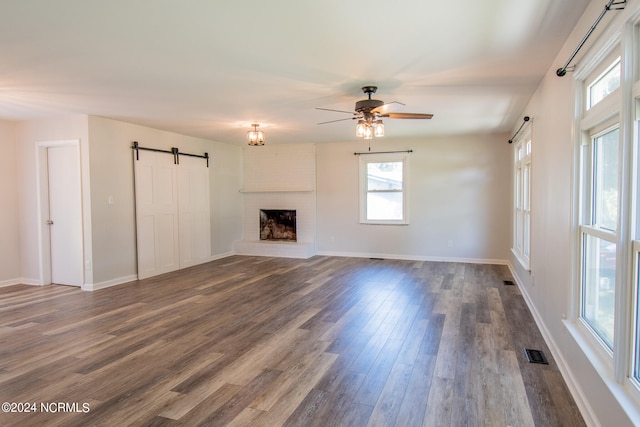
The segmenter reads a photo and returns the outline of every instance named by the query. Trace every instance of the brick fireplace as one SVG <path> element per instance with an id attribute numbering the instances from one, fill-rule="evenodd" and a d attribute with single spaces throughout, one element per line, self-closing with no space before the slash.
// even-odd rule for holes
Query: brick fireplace
<path id="1" fill-rule="evenodd" d="M 242 193 L 244 201 L 243 240 L 236 242 L 236 253 L 243 255 L 269 256 L 297 258 L 308 258 L 315 255 L 315 148 L 306 144 L 297 144 L 280 151 L 277 146 L 247 147 L 244 152 L 244 176 Z M 287 227 L 278 227 L 283 234 L 276 239 L 271 231 L 271 238 L 261 239 L 270 231 L 265 232 L 261 217 L 266 217 L 265 212 L 270 212 L 289 212 L 284 214 L 283 221 L 292 225 L 292 212 L 295 212 L 295 229 L 282 232 Z"/>

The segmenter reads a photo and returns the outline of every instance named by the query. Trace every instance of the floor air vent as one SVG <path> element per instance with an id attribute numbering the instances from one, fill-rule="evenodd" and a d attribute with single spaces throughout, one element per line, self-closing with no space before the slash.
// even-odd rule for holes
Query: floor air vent
<path id="1" fill-rule="evenodd" d="M 525 353 L 529 363 L 545 364 L 549 364 L 543 352 L 539 350 L 529 349 L 525 349 Z"/>
<path id="2" fill-rule="evenodd" d="M 504 285 L 513 286 L 514 286 L 514 282 L 511 280 L 504 280 Z"/>

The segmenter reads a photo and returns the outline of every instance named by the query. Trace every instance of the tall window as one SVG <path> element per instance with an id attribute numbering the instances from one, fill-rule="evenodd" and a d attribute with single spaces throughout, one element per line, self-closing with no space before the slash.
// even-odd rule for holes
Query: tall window
<path id="1" fill-rule="evenodd" d="M 530 128 L 527 128 L 516 142 L 514 154 L 514 231 L 513 252 L 524 267 L 529 269 L 530 259 L 530 235 L 531 213 L 530 193 L 531 171 L 531 152 L 532 148 Z"/>
<path id="2" fill-rule="evenodd" d="M 621 144 L 619 119 L 621 107 L 620 85 L 621 79 L 621 59 L 617 50 L 611 54 L 585 78 L 583 114 L 581 123 L 583 139 L 581 150 L 581 177 L 580 252 L 580 292 L 579 317 L 600 343 L 613 355 L 616 346 L 615 337 L 617 313 L 616 306 L 616 293 L 621 276 L 618 270 L 619 247 L 620 199 Z"/>
<path id="3" fill-rule="evenodd" d="M 618 206 L 619 140 L 619 130 L 617 126 L 591 136 L 589 144 L 585 148 L 585 158 L 589 167 L 585 171 L 585 187 L 584 194 L 587 205 L 584 214 L 584 223 L 581 229 L 583 234 L 582 251 L 582 285 L 581 316 L 608 348 L 613 350 L 614 336 L 616 270 Z"/>
<path id="4" fill-rule="evenodd" d="M 576 174 L 579 199 L 575 218 L 579 221 L 576 236 L 577 272 L 574 319 L 568 330 L 581 336 L 578 342 L 590 359 L 599 360 L 594 366 L 601 376 L 634 400 L 640 403 L 640 21 L 637 16 L 617 25 L 619 32 L 599 41 L 603 50 L 595 50 L 585 55 L 574 74 L 581 91 L 576 93 L 578 105 L 582 105 L 580 116 L 576 121 L 580 143 L 575 152 L 577 163 Z"/>
<path id="5" fill-rule="evenodd" d="M 408 185 L 407 181 L 408 173 L 408 153 L 397 153 L 399 154 L 360 155 L 360 222 L 368 224 L 408 224 L 407 203 Z"/>

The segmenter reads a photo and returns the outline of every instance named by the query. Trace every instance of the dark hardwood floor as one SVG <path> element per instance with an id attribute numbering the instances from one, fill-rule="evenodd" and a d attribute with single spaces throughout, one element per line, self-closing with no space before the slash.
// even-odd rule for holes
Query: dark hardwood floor
<path id="1" fill-rule="evenodd" d="M 517 287 L 504 285 L 503 280 L 512 279 L 506 266 L 321 257 L 304 260 L 235 256 L 161 276 L 93 292 L 62 286 L 33 287 L 20 285 L 0 288 L 0 402 L 16 402 L 13 408 L 31 413 L 0 412 L 0 425 L 139 426 L 203 425 L 216 426 L 355 426 L 378 425 L 417 426 L 579 426 L 585 425 Z M 549 365 L 527 363 L 524 347 L 544 350 Z"/>

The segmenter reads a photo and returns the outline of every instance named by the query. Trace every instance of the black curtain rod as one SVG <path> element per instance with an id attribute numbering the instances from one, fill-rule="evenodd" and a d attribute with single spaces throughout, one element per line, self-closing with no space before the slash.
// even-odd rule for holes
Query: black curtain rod
<path id="1" fill-rule="evenodd" d="M 405 150 L 401 151 L 394 151 L 374 152 L 354 152 L 354 155 L 359 155 L 378 154 L 382 154 L 401 153 L 411 153 L 414 151 L 412 150 Z"/>
<path id="2" fill-rule="evenodd" d="M 206 159 L 206 166 L 209 167 L 209 156 L 207 152 L 204 153 L 204 155 L 201 155 L 186 153 L 179 152 L 179 149 L 176 147 L 172 147 L 171 150 L 167 150 L 157 149 L 153 148 L 141 147 L 137 141 L 134 141 L 131 148 L 136 151 L 136 160 L 139 160 L 139 150 L 149 151 L 156 152 L 172 154 L 174 157 L 174 164 L 179 164 L 179 156 L 181 155 L 186 156 Z"/>
<path id="3" fill-rule="evenodd" d="M 565 76 L 568 70 L 570 64 L 595 29 L 598 24 L 609 10 L 623 10 L 626 5 L 626 0 L 617 1 L 615 0 L 610 0 L 601 13 L 577 47 L 572 54 L 563 67 L 557 69 L 556 74 L 559 78 Z M 618 6 L 616 7 L 612 7 L 613 6 Z"/>
<path id="4" fill-rule="evenodd" d="M 511 144 L 515 138 L 522 129 L 526 123 L 527 122 L 531 119 L 530 118 L 529 116 L 526 116 L 523 118 L 523 122 L 520 127 L 515 133 L 511 139 L 509 139 L 508 143 Z"/>

